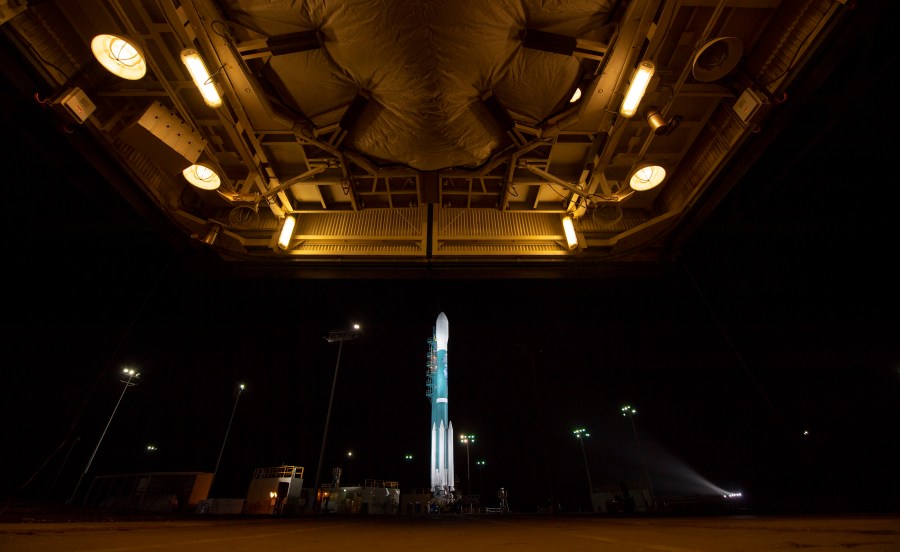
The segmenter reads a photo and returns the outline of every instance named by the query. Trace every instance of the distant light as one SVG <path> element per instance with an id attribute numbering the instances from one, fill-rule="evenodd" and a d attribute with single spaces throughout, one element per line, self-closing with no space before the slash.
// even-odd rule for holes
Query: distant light
<path id="1" fill-rule="evenodd" d="M 140 80 L 146 73 L 146 64 L 141 51 L 138 47 L 126 39 L 115 35 L 107 34 L 101 34 L 94 37 L 91 42 L 91 50 L 96 58 L 107 70 L 120 77 L 127 80 Z"/>
<path id="2" fill-rule="evenodd" d="M 240 383 L 239 388 L 241 391 L 245 389 L 245 385 Z"/>
<path id="3" fill-rule="evenodd" d="M 809 431 L 808 430 L 804 430 L 803 433 L 804 437 L 805 436 L 809 435 Z"/>
<path id="4" fill-rule="evenodd" d="M 348 451 L 347 454 L 348 457 L 352 457 L 353 456 L 353 452 L 352 451 Z"/>
<path id="5" fill-rule="evenodd" d="M 360 325 L 358 324 L 353 324 L 353 329 L 358 330 L 360 329 Z"/>
<path id="6" fill-rule="evenodd" d="M 742 497 L 742 493 L 740 492 L 735 492 L 731 493 L 723 494 L 723 497 L 729 499 Z"/>

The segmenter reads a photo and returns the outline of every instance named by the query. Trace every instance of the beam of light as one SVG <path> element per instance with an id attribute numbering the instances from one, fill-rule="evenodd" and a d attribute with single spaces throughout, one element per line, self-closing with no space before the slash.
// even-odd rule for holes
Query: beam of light
<path id="1" fill-rule="evenodd" d="M 647 449 L 648 468 L 653 481 L 654 490 L 657 495 L 692 495 L 725 497 L 731 499 L 738 499 L 743 498 L 741 489 L 730 488 L 714 483 L 657 443 L 644 439 L 644 444 Z M 624 446 L 616 447 L 618 457 L 614 460 L 621 466 L 629 466 L 633 469 L 639 465 L 640 459 L 636 452 L 632 452 L 633 447 Z"/>

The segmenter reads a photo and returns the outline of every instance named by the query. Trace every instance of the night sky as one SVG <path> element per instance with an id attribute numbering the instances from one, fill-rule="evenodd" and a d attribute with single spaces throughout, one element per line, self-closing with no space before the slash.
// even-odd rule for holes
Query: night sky
<path id="1" fill-rule="evenodd" d="M 314 480 L 339 346 L 323 339 L 330 331 L 361 323 L 360 338 L 343 343 L 321 480 L 330 483 L 332 467 L 342 466 L 344 485 L 371 479 L 398 481 L 402 490 L 427 487 L 430 407 L 424 391 L 427 341 L 440 311 L 449 317 L 449 416 L 456 432 L 477 435 L 469 450 L 471 481 L 467 478 L 465 447 L 456 444 L 457 478 L 492 507 L 499 487 L 507 488 L 511 510 L 530 513 L 554 500 L 567 510 L 588 509 L 587 474 L 595 485 L 638 480 L 645 458 L 656 495 L 741 491 L 750 509 L 897 509 L 900 484 L 896 438 L 900 412 L 900 365 L 896 209 L 895 145 L 896 109 L 886 107 L 872 124 L 872 106 L 890 106 L 889 87 L 852 85 L 868 55 L 848 64 L 796 115 L 796 119 L 663 271 L 627 279 L 448 278 L 436 273 L 414 278 L 293 279 L 219 277 L 194 270 L 180 249 L 134 212 L 102 192 L 99 177 L 64 156 L 46 156 L 26 139 L 10 144 L 10 158 L 42 163 L 24 177 L 56 194 L 56 206 L 17 196 L 7 198 L 5 258 L 3 430 L 4 450 L 0 491 L 6 497 L 68 499 L 121 394 L 121 368 L 134 367 L 142 375 L 126 393 L 92 464 L 89 475 L 154 471 L 213 471 L 241 382 L 248 386 L 239 399 L 212 495 L 243 498 L 255 467 L 303 465 L 308 487 Z M 620 408 L 634 405 L 636 434 Z M 572 430 L 587 427 L 584 454 Z M 34 116 L 25 108 L 3 119 Z M 861 53 L 878 51 L 867 43 Z"/>

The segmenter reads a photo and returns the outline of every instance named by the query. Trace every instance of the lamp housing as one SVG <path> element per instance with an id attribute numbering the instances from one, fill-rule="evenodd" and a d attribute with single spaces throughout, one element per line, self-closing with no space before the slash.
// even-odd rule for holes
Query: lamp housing
<path id="1" fill-rule="evenodd" d="M 639 166 L 632 174 L 629 181 L 629 186 L 636 191 L 645 191 L 654 188 L 662 182 L 666 175 L 666 171 L 662 166 L 649 164 L 644 164 Z"/>
<path id="2" fill-rule="evenodd" d="M 198 188 L 205 190 L 217 190 L 221 184 L 221 179 L 214 169 L 206 163 L 201 162 L 192 165 L 183 170 L 182 174 L 189 183 Z"/>
<path id="3" fill-rule="evenodd" d="M 139 80 L 145 76 L 147 67 L 142 51 L 138 46 L 129 40 L 120 36 L 111 34 L 98 34 L 91 40 L 91 47 L 92 53 L 102 66 L 112 73 L 126 80 Z"/>
<path id="4" fill-rule="evenodd" d="M 639 64 L 634 73 L 618 113 L 623 117 L 628 118 L 634 117 L 640 102 L 644 95 L 656 68 L 653 63 L 645 60 Z"/>
<path id="5" fill-rule="evenodd" d="M 283 250 L 288 249 L 291 241 L 296 223 L 296 217 L 293 215 L 287 215 L 281 229 L 278 240 L 278 247 Z"/>
<path id="6" fill-rule="evenodd" d="M 181 59 L 191 76 L 194 83 L 200 92 L 205 103 L 212 108 L 217 108 L 221 106 L 223 101 L 217 85 L 211 76 L 207 68 L 205 63 L 196 49 L 184 49 L 181 53 Z"/>
<path id="7" fill-rule="evenodd" d="M 575 232 L 573 219 L 571 215 L 568 215 L 563 218 L 562 223 L 565 236 L 568 248 L 572 250 L 576 248 L 578 244 L 577 236 Z"/>

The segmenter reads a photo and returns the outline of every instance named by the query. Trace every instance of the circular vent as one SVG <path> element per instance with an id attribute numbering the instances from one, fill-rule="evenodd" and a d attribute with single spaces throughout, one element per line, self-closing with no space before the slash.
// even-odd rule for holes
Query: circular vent
<path id="1" fill-rule="evenodd" d="M 254 227 L 259 222 L 258 206 L 256 205 L 251 206 L 247 205 L 239 205 L 231 210 L 229 214 L 229 222 L 232 226 L 243 229 Z"/>
<path id="2" fill-rule="evenodd" d="M 602 225 L 611 225 L 620 221 L 623 216 L 623 212 L 619 203 L 602 203 L 592 210 L 592 220 Z"/>
<path id="3" fill-rule="evenodd" d="M 692 66 L 692 74 L 697 81 L 704 82 L 716 81 L 731 72 L 738 64 L 743 54 L 742 41 L 735 37 L 720 37 L 706 42 L 695 55 Z"/>

